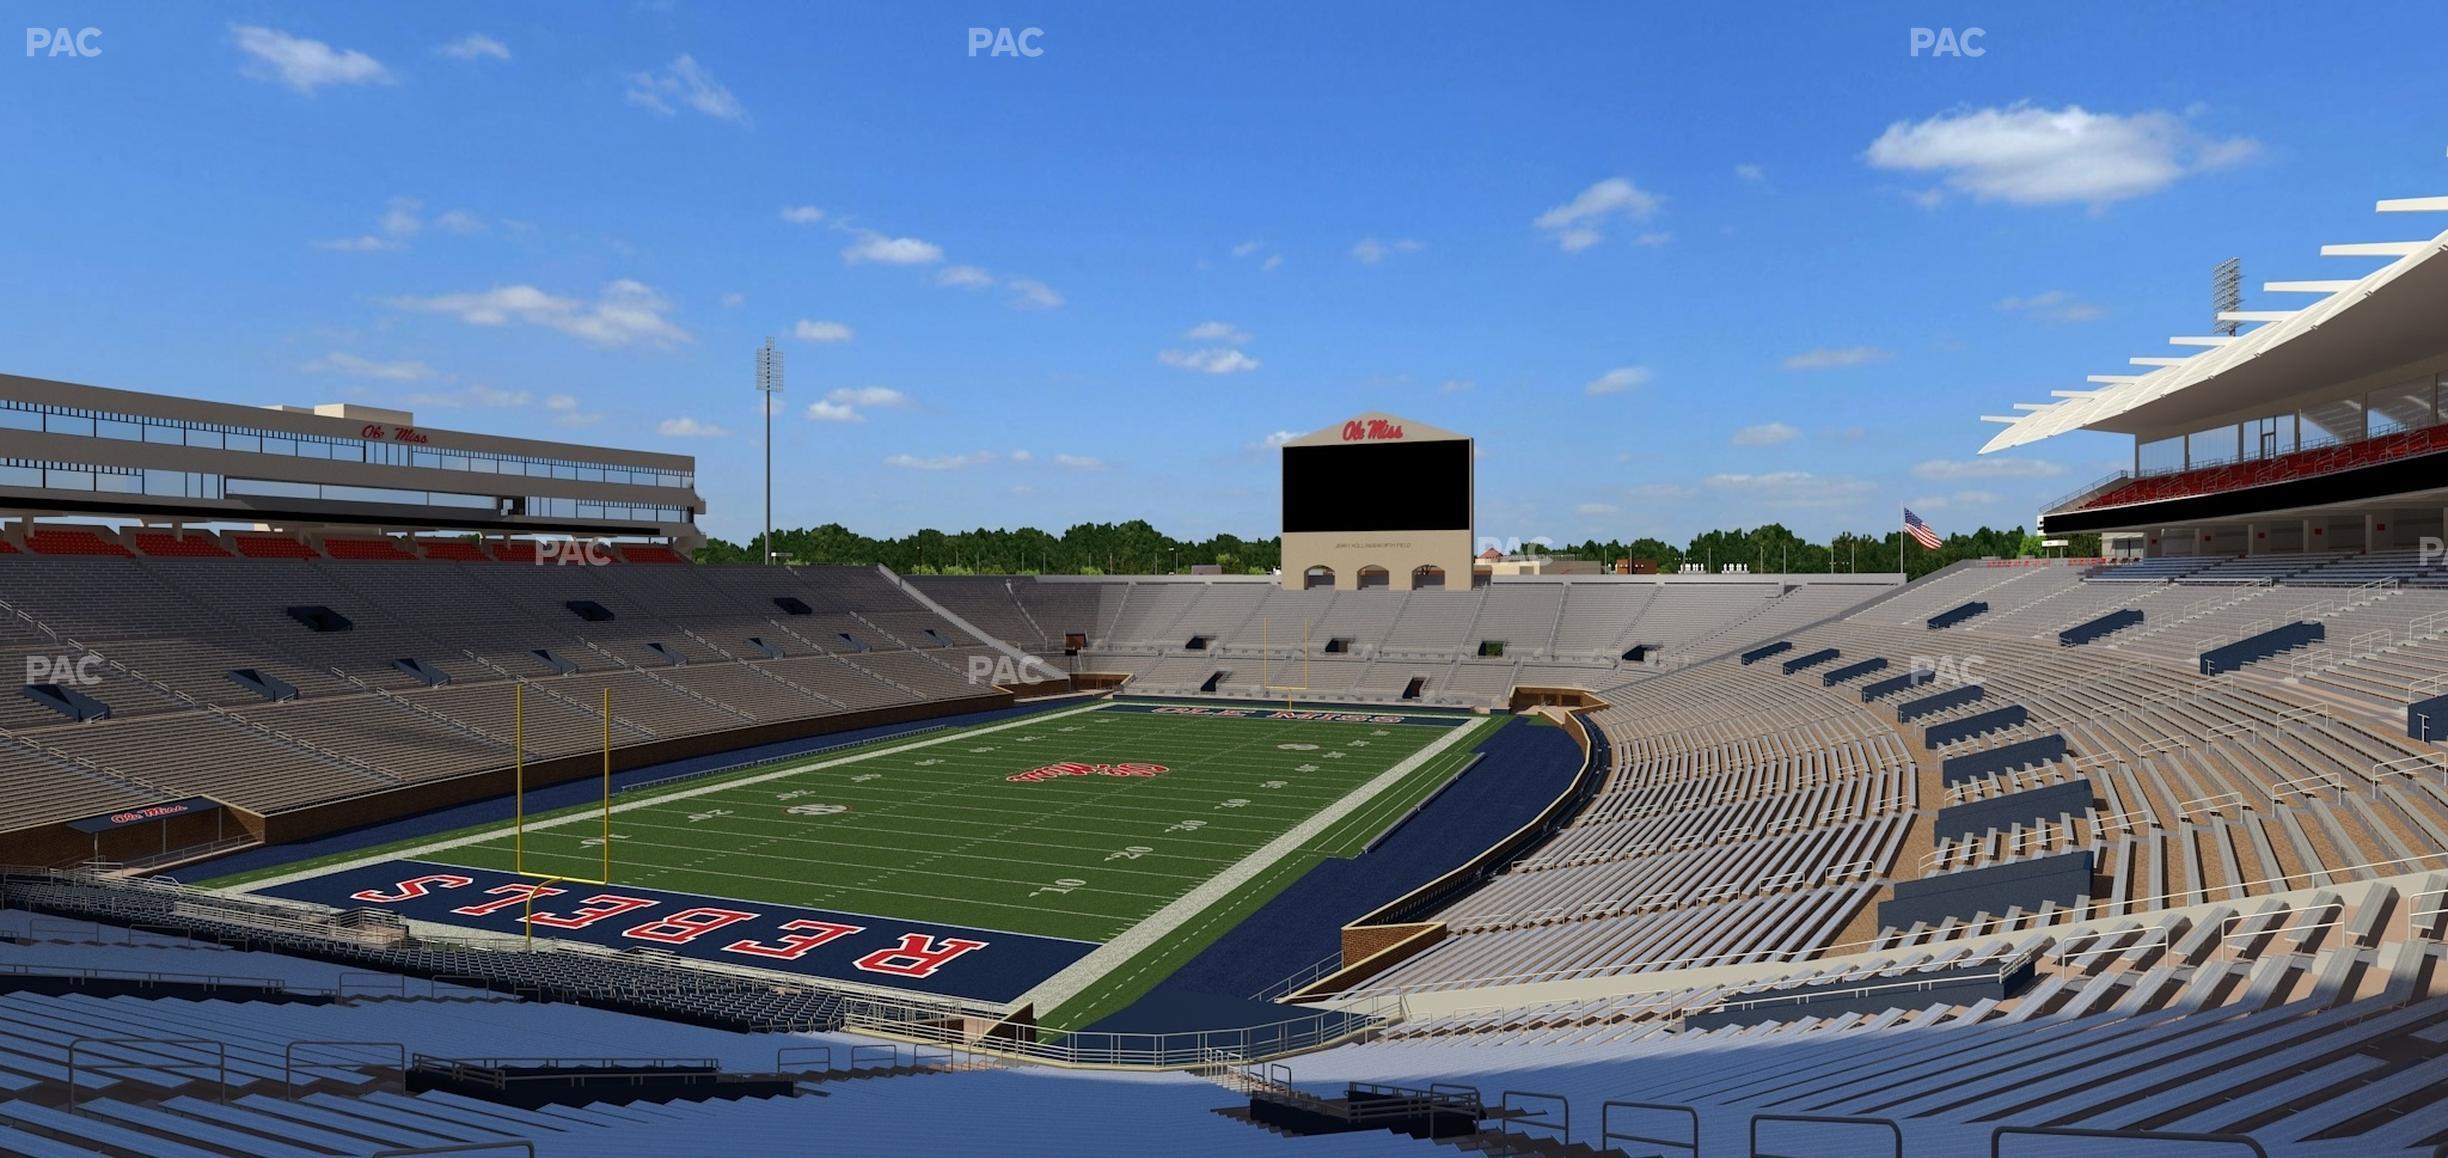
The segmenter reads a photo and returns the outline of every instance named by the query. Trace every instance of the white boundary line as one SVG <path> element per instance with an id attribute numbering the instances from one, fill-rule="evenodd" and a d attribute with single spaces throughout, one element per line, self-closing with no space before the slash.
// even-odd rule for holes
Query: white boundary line
<path id="1" fill-rule="evenodd" d="M 1478 725 L 1493 717 L 1470 717 L 1467 726 L 1454 727 L 1426 746 L 1194 888 L 1103 945 L 1021 995 L 1014 1006 L 1033 1004 L 1040 1012 L 1051 1011 L 1085 990 L 1160 940 L 1228 898 L 1278 862 L 1305 849 L 1313 838 L 1406 778 L 1424 764 L 1482 729 Z"/>
<path id="2" fill-rule="evenodd" d="M 614 805 L 614 813 L 646 808 L 882 756 L 903 753 L 1010 729 L 1032 726 L 1101 710 L 1102 703 L 1064 711 L 1028 715 L 1007 722 L 968 729 L 956 729 L 927 739 L 891 747 L 790 766 L 736 780 L 713 777 L 711 783 Z M 492 841 L 517 832 L 517 825 L 506 825 L 473 835 L 374 854 L 348 861 L 325 864 L 251 882 L 223 891 L 245 893 L 394 860 L 417 859 L 449 849 Z M 530 822 L 526 827 L 531 831 L 601 818 L 601 811 L 588 811 L 567 816 Z"/>

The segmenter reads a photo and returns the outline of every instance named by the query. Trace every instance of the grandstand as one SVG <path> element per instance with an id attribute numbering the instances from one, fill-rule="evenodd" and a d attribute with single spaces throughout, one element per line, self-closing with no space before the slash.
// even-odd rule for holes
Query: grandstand
<path id="1" fill-rule="evenodd" d="M 259 409 L 0 376 L 26 466 L 0 478 L 0 648 L 27 673 L 0 730 L 0 1153 L 206 1156 L 442 1153 L 456 1146 L 604 1156 L 928 1142 L 960 1153 L 1181 1153 L 1814 1154 L 2435 1153 L 2448 1134 L 2448 584 L 2443 233 L 2297 311 L 2230 311 L 2245 333 L 2179 340 L 2201 352 L 2017 417 L 1992 449 L 2083 430 L 2133 437 L 2133 467 L 2051 505 L 2045 530 L 2111 536 L 2112 557 L 1966 559 L 1929 574 L 1468 574 L 1454 511 L 1412 512 L 1389 483 L 1347 525 L 1291 511 L 1313 540 L 1276 575 L 901 575 L 881 566 L 698 564 L 693 460 L 425 428 L 396 411 Z M 1374 411 L 1291 441 L 1311 479 L 1352 477 L 1337 447 L 1421 438 L 1440 505 L 1469 479 L 1468 438 Z M 100 484 L 171 472 L 179 487 Z"/>

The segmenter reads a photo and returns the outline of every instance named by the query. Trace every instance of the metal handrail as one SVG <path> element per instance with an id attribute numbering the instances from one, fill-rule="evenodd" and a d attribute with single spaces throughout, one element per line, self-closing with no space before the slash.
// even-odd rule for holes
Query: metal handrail
<path id="1" fill-rule="evenodd" d="M 1698 1112 L 1692 1106 L 1623 1100 L 1609 1100 L 1602 1103 L 1600 1150 L 1615 1149 L 1611 1144 L 1619 1140 L 1672 1148 L 1688 1152 L 1698 1158 L 1700 1127 Z M 1689 1142 L 1640 1135 L 1614 1129 L 1611 1123 L 1611 1113 L 1618 1108 L 1666 1113 L 1678 1113 L 1686 1115 L 1692 1128 Z"/>
<path id="2" fill-rule="evenodd" d="M 1990 1158 L 2002 1158 L 2002 1139 L 2008 1135 L 2061 1137 L 2220 1144 L 2243 1146 L 2262 1158 L 2268 1158 L 2268 1151 L 2256 1140 L 2247 1135 L 2235 1134 L 2161 1132 L 2152 1131 L 2030 1126 L 1998 1126 L 1991 1133 Z M 2441 1150 L 2448 1153 L 2448 1145 Z"/>
<path id="3" fill-rule="evenodd" d="M 898 1045 L 888 1044 L 863 1044 L 851 1046 L 848 1069 L 855 1070 L 867 1068 L 867 1063 L 876 1056 L 877 1051 L 881 1051 L 885 1059 L 885 1068 L 897 1068 L 900 1063 L 900 1050 Z"/>
<path id="4" fill-rule="evenodd" d="M 1786 1155 L 1760 1151 L 1759 1146 L 1759 1127 L 1764 1122 L 1780 1122 L 1796 1124 L 1850 1125 L 1883 1127 L 1891 1133 L 1894 1141 L 1894 1158 L 1902 1158 L 1904 1150 L 1904 1137 L 1899 1125 L 1893 1120 L 1885 1118 L 1849 1116 L 1774 1114 L 1756 1114 L 1751 1117 L 1749 1132 L 1749 1158 L 1813 1158 L 1807 1155 Z"/>
<path id="5" fill-rule="evenodd" d="M 1515 1123 L 1559 1132 L 1559 1139 L 1567 1145 L 1571 1143 L 1570 1102 L 1565 1096 L 1546 1092 L 1513 1090 L 1501 1091 L 1499 1103 L 1499 1133 L 1510 1133 Z M 1516 1098 L 1554 1103 L 1560 1115 L 1561 1123 L 1548 1120 L 1546 1110 L 1542 1109 L 1533 1114 L 1526 1110 L 1518 1116 L 1511 1112 L 1516 1108 L 1513 1103 Z"/>
<path id="6" fill-rule="evenodd" d="M 787 1046 L 776 1049 L 774 1068 L 776 1073 L 799 1073 L 816 1072 L 809 1069 L 792 1069 L 787 1055 L 795 1053 L 821 1056 L 823 1063 L 821 1069 L 829 1073 L 833 1068 L 832 1047 L 828 1045 L 812 1046 Z"/>

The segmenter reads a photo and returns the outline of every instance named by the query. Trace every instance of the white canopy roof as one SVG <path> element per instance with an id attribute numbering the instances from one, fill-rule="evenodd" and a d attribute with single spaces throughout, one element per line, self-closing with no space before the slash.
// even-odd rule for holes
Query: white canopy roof
<path id="1" fill-rule="evenodd" d="M 2309 306 L 2288 310 L 2247 310 L 2221 314 L 2219 320 L 2253 324 L 2235 337 L 2171 337 L 2171 345 L 2196 349 L 2189 356 L 2132 358 L 2140 373 L 2091 375 L 2093 389 L 2052 392 L 2057 401 L 2042 404 L 2018 403 L 2019 415 L 1987 417 L 2008 425 L 1981 450 L 1986 453 L 2017 447 L 2077 429 L 2143 434 L 2207 428 L 2239 412 L 2267 405 L 2274 413 L 2302 392 L 2359 378 L 2448 351 L 2448 261 L 2437 260 L 2448 247 L 2448 231 L 2427 240 L 2323 246 L 2323 256 L 2395 259 L 2361 278 L 2346 280 L 2265 282 L 2264 293 L 2312 293 L 2322 295 Z M 2379 201 L 2378 212 L 2448 212 L 2448 196 Z"/>

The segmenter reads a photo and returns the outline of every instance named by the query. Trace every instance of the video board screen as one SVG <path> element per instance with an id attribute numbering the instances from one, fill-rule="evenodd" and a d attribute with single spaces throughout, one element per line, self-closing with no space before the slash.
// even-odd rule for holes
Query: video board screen
<path id="1" fill-rule="evenodd" d="M 1288 533 L 1465 530 L 1472 528 L 1472 467 L 1469 440 L 1452 440 L 1287 447 L 1283 452 L 1283 530 Z"/>

